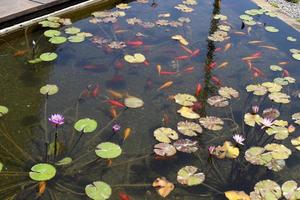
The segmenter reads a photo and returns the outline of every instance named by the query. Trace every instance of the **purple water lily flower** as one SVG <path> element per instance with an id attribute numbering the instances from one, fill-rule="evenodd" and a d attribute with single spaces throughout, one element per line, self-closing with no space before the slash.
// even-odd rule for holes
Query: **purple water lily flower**
<path id="1" fill-rule="evenodd" d="M 233 138 L 235 141 L 237 143 L 241 145 L 244 145 L 244 143 L 242 143 L 246 140 L 245 139 L 242 135 L 236 134 L 233 136 Z"/>
<path id="2" fill-rule="evenodd" d="M 112 126 L 112 129 L 115 133 L 121 130 L 121 126 L 118 124 L 116 124 Z"/>
<path id="3" fill-rule="evenodd" d="M 211 155 L 213 155 L 214 151 L 216 147 L 214 146 L 210 146 L 209 145 L 208 150 Z"/>
<path id="4" fill-rule="evenodd" d="M 262 129 L 267 127 L 271 127 L 273 123 L 273 119 L 269 118 L 263 118 L 262 125 L 264 125 L 260 128 Z"/>
<path id="5" fill-rule="evenodd" d="M 64 119 L 63 115 L 59 114 L 52 114 L 50 118 L 47 119 L 56 126 L 58 126 L 64 124 Z"/>

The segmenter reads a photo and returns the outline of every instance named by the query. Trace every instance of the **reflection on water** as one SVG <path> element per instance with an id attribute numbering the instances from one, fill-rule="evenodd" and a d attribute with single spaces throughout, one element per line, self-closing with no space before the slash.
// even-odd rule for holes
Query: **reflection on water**
<path id="1" fill-rule="evenodd" d="M 173 7 L 182 1 L 140 1 L 128 3 L 130 8 L 125 10 L 114 8 L 110 5 L 106 8 L 113 13 L 102 20 L 100 12 L 97 18 L 90 16 L 91 9 L 70 15 L 73 24 L 56 28 L 66 37 L 65 29 L 70 26 L 79 27 L 84 34 L 91 33 L 93 37 L 83 37 L 84 41 L 76 43 L 66 42 L 58 45 L 51 44 L 43 34 L 48 28 L 32 27 L 24 32 L 1 39 L 0 51 L 1 93 L 0 104 L 9 108 L 9 112 L 1 118 L 0 150 L 1 161 L 4 165 L 0 183 L 0 199 L 63 199 L 86 199 L 84 187 L 94 181 L 104 181 L 113 188 L 111 199 L 118 199 L 120 194 L 126 193 L 134 199 L 160 199 L 159 194 L 150 186 L 157 177 L 165 177 L 175 185 L 175 189 L 165 199 L 225 199 L 224 192 L 230 190 L 244 191 L 249 194 L 257 182 L 266 179 L 271 179 L 281 184 L 285 181 L 292 179 L 299 183 L 300 177 L 294 173 L 298 168 L 298 154 L 289 141 L 297 136 L 297 131 L 290 137 L 281 141 L 266 134 L 259 124 L 254 128 L 244 123 L 244 113 L 251 113 L 251 105 L 259 105 L 261 114 L 263 110 L 270 107 L 278 109 L 281 115 L 279 119 L 286 120 L 291 124 L 291 115 L 298 111 L 297 98 L 298 92 L 298 83 L 285 85 L 283 91 L 291 96 L 291 104 L 278 104 L 269 100 L 268 95 L 258 96 L 245 92 L 246 85 L 272 81 L 277 77 L 291 76 L 298 78 L 297 62 L 290 57 L 289 49 L 296 48 L 298 41 L 294 43 L 285 41 L 287 36 L 297 37 L 297 33 L 275 18 L 263 15 L 255 16 L 254 19 L 259 22 L 256 26 L 243 25 L 239 17 L 246 9 L 257 8 L 252 3 L 245 0 L 237 2 L 232 0 L 226 1 L 197 2 L 191 1 L 184 2 L 194 11 L 185 13 Z M 179 138 L 188 138 L 198 142 L 197 151 L 193 153 L 178 152 L 170 157 L 161 157 L 153 154 L 153 146 L 158 143 L 152 134 L 155 130 L 163 126 L 177 130 L 177 123 L 186 120 L 176 112 L 181 108 L 174 101 L 174 96 L 178 93 L 194 94 L 199 93 L 192 109 L 202 117 L 209 116 L 217 116 L 225 122 L 222 131 L 212 131 L 203 123 L 203 132 L 196 137 L 189 137 L 179 134 Z M 286 167 L 278 172 L 267 168 L 281 168 L 282 161 L 275 161 L 268 166 L 252 165 L 244 157 L 246 150 L 253 146 L 264 146 L 269 143 L 283 144 L 294 152 L 285 162 Z M 39 197 L 40 183 L 29 179 L 28 173 L 34 164 L 48 162 L 57 167 L 56 177 L 47 182 L 45 192 Z M 207 150 L 209 146 L 223 145 L 224 141 L 234 142 L 232 138 L 233 134 L 240 134 L 246 137 L 245 145 L 238 145 L 239 156 L 233 159 L 233 152 L 227 152 L 225 160 L 219 155 L 209 155 Z M 205 181 L 197 186 L 188 187 L 177 182 L 176 178 L 178 170 L 188 165 L 193 165 L 206 175 Z M 217 94 L 221 86 L 232 87 L 239 92 L 239 98 L 221 100 L 231 105 L 224 108 L 217 108 L 210 105 L 209 98 Z M 95 155 L 95 146 L 106 141 L 113 142 L 122 148 L 122 155 L 114 159 L 101 159 Z M 83 118 L 95 119 L 98 123 L 97 130 L 87 133 L 73 129 L 74 123 Z M 33 65 L 26 62 L 46 52 L 55 52 L 58 56 L 53 62 L 39 62 Z M 135 109 L 123 107 L 123 100 L 133 95 L 143 100 L 145 106 Z M 214 41 L 207 38 L 219 30 L 220 24 L 231 28 L 225 41 Z M 124 61 L 124 55 L 133 55 L 141 52 L 147 59 L 137 65 Z M 59 89 L 58 93 L 49 96 L 40 94 L 40 88 L 47 84 L 56 84 Z M 55 113 L 60 113 L 65 117 L 63 125 L 55 127 L 47 121 L 49 116 Z M 66 157 L 70 157 L 74 160 L 68 165 L 58 166 L 53 163 Z M 181 35 L 190 43 L 186 46 L 172 39 L 173 35 Z M 264 30 L 264 26 L 276 26 L 280 33 L 269 33 Z M 269 65 L 280 65 L 285 71 L 271 71 Z M 121 126 L 120 132 L 111 130 L 116 123 Z M 227 20 L 213 17 L 219 14 L 227 16 Z M 52 143 L 55 139 L 56 134 L 58 143 Z M 35 49 L 32 43 L 33 39 L 36 43 Z M 115 12 L 124 11 L 125 15 Z M 245 57 L 256 57 L 244 60 Z M 75 41 L 82 38 L 74 37 Z M 88 125 L 78 126 L 82 128 Z"/>

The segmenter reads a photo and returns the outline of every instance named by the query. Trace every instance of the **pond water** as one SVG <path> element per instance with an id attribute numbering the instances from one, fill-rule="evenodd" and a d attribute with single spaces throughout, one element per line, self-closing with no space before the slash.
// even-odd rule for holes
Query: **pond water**
<path id="1" fill-rule="evenodd" d="M 298 130 L 300 114 L 292 115 L 300 111 L 298 82 L 300 51 L 298 47 L 299 34 L 269 12 L 261 9 L 251 2 L 244 0 L 211 1 L 179 0 L 153 1 L 139 0 L 122 4 L 113 2 L 108 5 L 101 5 L 37 24 L 15 34 L 0 38 L 0 73 L 1 77 L 0 120 L 0 161 L 3 166 L 0 176 L 0 199 L 119 199 L 123 200 L 134 199 L 172 199 L 188 200 L 199 199 L 248 199 L 251 191 L 251 199 L 300 199 L 294 187 L 279 187 L 300 181 L 299 171 Z M 63 124 L 52 124 L 49 119 L 52 114 L 61 114 L 64 118 Z M 71 158 L 72 162 L 62 164 L 57 162 L 65 158 Z M 157 143 L 161 143 L 161 150 L 152 151 Z M 99 188 L 89 185 L 101 180 Z M 232 139 L 238 133 L 244 141 Z M 31 168 L 42 162 L 50 165 L 38 165 L 35 169 Z M 245 191 L 238 193 L 225 191 Z M 114 125 L 120 125 L 120 130 Z"/>

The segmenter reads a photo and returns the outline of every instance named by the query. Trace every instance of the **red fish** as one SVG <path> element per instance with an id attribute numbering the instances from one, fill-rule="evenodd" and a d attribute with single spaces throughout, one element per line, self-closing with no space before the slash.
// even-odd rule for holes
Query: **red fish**
<path id="1" fill-rule="evenodd" d="M 100 87 L 98 83 L 93 90 L 92 93 L 93 98 L 94 97 L 97 97 L 98 96 L 100 92 Z"/>
<path id="2" fill-rule="evenodd" d="M 262 56 L 262 52 L 259 51 L 255 53 L 250 55 L 250 57 L 261 57 Z"/>
<path id="3" fill-rule="evenodd" d="M 147 66 L 151 65 L 150 64 L 149 61 L 145 60 L 143 63 Z"/>
<path id="4" fill-rule="evenodd" d="M 119 199 L 122 200 L 132 200 L 132 198 L 130 196 L 123 192 L 119 192 Z"/>
<path id="5" fill-rule="evenodd" d="M 256 67 L 252 67 L 252 70 L 254 77 L 263 76 L 264 74 L 261 70 Z"/>
<path id="6" fill-rule="evenodd" d="M 112 79 L 113 83 L 114 82 L 124 81 L 124 77 L 121 75 L 114 75 L 114 77 Z"/>
<path id="7" fill-rule="evenodd" d="M 202 90 L 202 87 L 200 83 L 197 83 L 195 94 L 196 97 L 199 96 Z"/>
<path id="8" fill-rule="evenodd" d="M 124 108 L 126 106 L 124 104 L 118 101 L 114 100 L 108 99 L 108 103 L 109 103 L 114 106 L 121 108 Z"/>
<path id="9" fill-rule="evenodd" d="M 194 71 L 194 67 L 192 65 L 191 67 L 187 67 L 182 71 L 185 72 L 189 73 Z"/>
<path id="10" fill-rule="evenodd" d="M 188 53 L 192 55 L 193 53 L 193 51 L 186 47 L 182 45 L 180 45 L 181 48 Z"/>
<path id="11" fill-rule="evenodd" d="M 285 69 L 284 71 L 283 69 L 283 76 L 286 77 L 290 76 L 289 72 Z"/>
<path id="12" fill-rule="evenodd" d="M 200 54 L 200 49 L 197 49 L 194 51 L 193 52 L 191 55 L 191 57 L 192 57 L 196 56 Z"/>
<path id="13" fill-rule="evenodd" d="M 144 42 L 137 40 L 135 41 L 127 41 L 126 44 L 130 46 L 138 47 L 144 44 L 142 43 Z"/>
<path id="14" fill-rule="evenodd" d="M 220 80 L 215 76 L 212 76 L 211 79 L 214 83 L 220 86 L 221 85 L 222 85 Z"/>
<path id="15" fill-rule="evenodd" d="M 175 57 L 175 60 L 186 60 L 190 58 L 190 56 L 184 55 L 180 56 Z"/>
<path id="16" fill-rule="evenodd" d="M 208 65 L 208 66 L 210 69 L 214 69 L 217 65 L 217 63 L 215 62 L 213 62 Z"/>
<path id="17" fill-rule="evenodd" d="M 196 112 L 203 107 L 203 104 L 200 102 L 195 102 L 192 107 L 192 110 Z"/>
<path id="18" fill-rule="evenodd" d="M 178 72 L 166 71 L 162 71 L 161 70 L 160 75 L 176 75 L 177 73 Z"/>
<path id="19" fill-rule="evenodd" d="M 217 47 L 219 48 L 216 48 L 214 52 L 219 52 L 223 49 L 221 47 Z"/>

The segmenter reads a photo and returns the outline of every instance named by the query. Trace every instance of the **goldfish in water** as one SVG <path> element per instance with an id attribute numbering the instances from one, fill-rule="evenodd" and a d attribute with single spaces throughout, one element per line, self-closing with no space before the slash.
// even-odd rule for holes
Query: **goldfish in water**
<path id="1" fill-rule="evenodd" d="M 232 46 L 232 44 L 231 43 L 227 43 L 224 48 L 224 52 L 228 51 Z"/>
<path id="2" fill-rule="evenodd" d="M 249 60 L 244 61 L 247 63 L 249 71 L 250 70 L 252 69 L 252 62 Z"/>
<path id="3" fill-rule="evenodd" d="M 283 76 L 286 77 L 290 76 L 289 72 L 285 69 L 283 71 Z"/>
<path id="4" fill-rule="evenodd" d="M 210 69 L 214 69 L 217 65 L 217 63 L 215 62 L 213 62 L 208 65 L 208 66 Z"/>
<path id="5" fill-rule="evenodd" d="M 41 197 L 44 193 L 46 189 L 47 183 L 44 181 L 40 182 L 38 184 L 38 190 L 37 197 Z"/>
<path id="6" fill-rule="evenodd" d="M 192 55 L 193 53 L 193 51 L 186 47 L 182 45 L 180 45 L 181 48 L 188 53 Z"/>
<path id="7" fill-rule="evenodd" d="M 119 60 L 115 62 L 115 68 L 119 70 L 124 68 L 124 62 L 120 60 Z"/>
<path id="8" fill-rule="evenodd" d="M 217 67 L 219 68 L 224 68 L 225 67 L 230 63 L 226 61 L 222 63 Z"/>
<path id="9" fill-rule="evenodd" d="M 246 33 L 244 32 L 237 31 L 235 32 L 234 33 L 234 34 L 239 35 L 246 35 Z"/>
<path id="10" fill-rule="evenodd" d="M 255 78 L 256 77 L 263 76 L 264 74 L 261 70 L 256 67 L 252 67 L 252 71 Z"/>
<path id="11" fill-rule="evenodd" d="M 108 159 L 107 161 L 107 165 L 109 168 L 112 164 L 112 159 Z"/>
<path id="12" fill-rule="evenodd" d="M 123 192 L 119 192 L 119 199 L 122 200 L 132 200 L 132 198 L 130 196 Z"/>
<path id="13" fill-rule="evenodd" d="M 145 60 L 143 63 L 147 66 L 151 65 L 150 64 L 149 61 Z"/>
<path id="14" fill-rule="evenodd" d="M 190 58 L 190 56 L 184 55 L 180 56 L 175 57 L 175 60 L 186 60 Z"/>
<path id="15" fill-rule="evenodd" d="M 197 49 L 193 51 L 191 55 L 191 57 L 192 57 L 196 56 L 200 54 L 200 49 Z"/>
<path id="16" fill-rule="evenodd" d="M 109 99 L 107 100 L 108 102 L 109 103 L 114 106 L 121 108 L 124 108 L 126 106 L 124 104 L 119 102 L 119 101 Z"/>
<path id="17" fill-rule="evenodd" d="M 129 31 L 130 30 L 118 29 L 120 30 L 115 30 L 115 34 L 119 34 L 124 33 Z"/>
<path id="18" fill-rule="evenodd" d="M 168 81 L 166 82 L 157 89 L 157 91 L 159 91 L 166 88 L 170 87 L 173 83 L 173 81 Z"/>
<path id="19" fill-rule="evenodd" d="M 158 64 L 156 67 L 158 74 L 159 76 L 161 72 L 161 65 Z"/>
<path id="20" fill-rule="evenodd" d="M 161 70 L 160 75 L 175 75 L 179 72 L 167 71 L 162 71 Z"/>
<path id="21" fill-rule="evenodd" d="M 138 40 L 136 41 L 128 41 L 127 40 L 126 45 L 137 47 L 138 47 L 144 44 L 143 43 L 143 42 Z"/>
<path id="22" fill-rule="evenodd" d="M 188 72 L 186 73 L 193 72 L 194 71 L 194 67 L 192 66 L 190 67 L 185 67 L 187 68 L 183 69 L 183 72 Z"/>
<path id="23" fill-rule="evenodd" d="M 107 90 L 108 93 L 115 98 L 119 98 L 117 99 L 123 98 L 123 95 L 120 93 L 113 90 Z"/>
<path id="24" fill-rule="evenodd" d="M 212 76 L 211 79 L 214 83 L 220 86 L 221 85 L 221 81 L 215 76 Z"/>
<path id="25" fill-rule="evenodd" d="M 124 131 L 123 137 L 123 141 L 125 141 L 130 135 L 132 130 L 130 129 L 132 128 L 126 128 Z"/>
<path id="26" fill-rule="evenodd" d="M 20 57 L 25 55 L 28 51 L 28 49 L 24 49 L 26 50 L 19 50 L 14 53 L 15 58 L 16 57 Z"/>
<path id="27" fill-rule="evenodd" d="M 223 48 L 219 47 L 215 49 L 214 52 L 218 52 L 222 50 L 222 49 Z"/>
<path id="28" fill-rule="evenodd" d="M 93 97 L 97 97 L 98 96 L 100 92 L 100 88 L 99 84 L 97 84 L 92 91 L 92 95 Z"/>
<path id="29" fill-rule="evenodd" d="M 264 45 L 262 46 L 258 46 L 260 47 L 272 50 L 278 50 L 278 48 L 272 46 Z"/>
<path id="30" fill-rule="evenodd" d="M 202 90 L 202 87 L 200 83 L 197 83 L 195 94 L 196 97 L 199 96 Z"/>
<path id="31" fill-rule="evenodd" d="M 251 40 L 253 41 L 249 41 L 248 44 L 258 44 L 263 42 L 264 41 L 256 40 Z"/>
<path id="32" fill-rule="evenodd" d="M 279 62 L 278 65 L 287 65 L 289 63 L 285 61 L 282 62 Z"/>
<path id="33" fill-rule="evenodd" d="M 115 108 L 111 107 L 110 112 L 113 119 L 117 117 L 117 112 Z"/>

